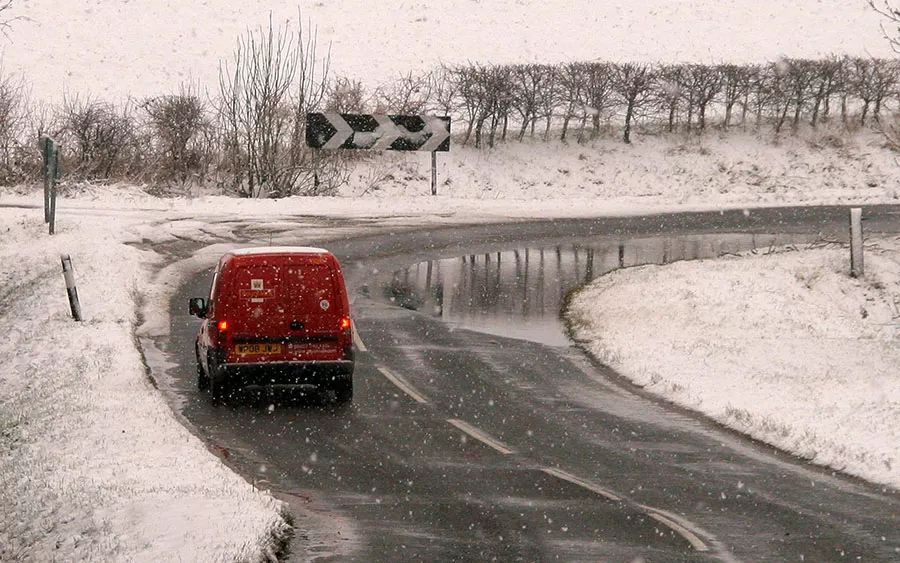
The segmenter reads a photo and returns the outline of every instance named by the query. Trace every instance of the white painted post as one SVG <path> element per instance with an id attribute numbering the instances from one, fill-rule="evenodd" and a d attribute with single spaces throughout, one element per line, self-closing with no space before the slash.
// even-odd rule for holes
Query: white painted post
<path id="1" fill-rule="evenodd" d="M 61 255 L 61 259 L 65 282 L 72 315 L 74 320 L 78 321 L 82 321 L 82 316 L 81 309 L 74 278 L 74 271 L 71 260 L 70 255 Z"/>
<path id="2" fill-rule="evenodd" d="M 862 208 L 852 208 L 850 211 L 850 232 L 851 254 L 851 276 L 857 278 L 864 276 L 863 242 L 862 223 L 861 225 L 862 215 Z"/>

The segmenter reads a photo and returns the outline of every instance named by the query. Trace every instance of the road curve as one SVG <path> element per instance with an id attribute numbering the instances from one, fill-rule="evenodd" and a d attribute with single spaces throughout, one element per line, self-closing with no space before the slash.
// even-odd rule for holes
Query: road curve
<path id="1" fill-rule="evenodd" d="M 664 241 L 677 240 L 721 252 L 742 250 L 743 241 L 730 233 L 749 233 L 754 243 L 772 244 L 844 236 L 846 209 L 818 207 L 449 227 L 381 233 L 328 242 L 345 266 L 359 337 L 355 403 L 335 410 L 312 399 L 285 401 L 285 397 L 248 398 L 248 403 L 217 407 L 194 388 L 192 344 L 196 323 L 183 312 L 187 296 L 205 294 L 210 279 L 204 274 L 190 280 L 172 296 L 170 335 L 160 344 L 170 364 L 153 372 L 191 427 L 249 479 L 271 488 L 298 509 L 300 531 L 292 549 L 299 559 L 408 560 L 556 560 L 667 561 L 716 560 L 769 561 L 896 560 L 900 555 L 900 494 L 815 467 L 747 439 L 691 413 L 648 396 L 571 345 L 542 341 L 541 333 L 515 339 L 449 322 L 422 302 L 401 302 L 417 293 L 394 273 L 437 258 L 454 259 L 485 269 L 505 252 L 578 246 L 610 251 L 613 265 L 657 260 L 647 248 L 669 248 Z M 900 206 L 867 207 L 867 231 L 900 232 Z M 498 300 L 515 300 L 516 291 L 503 291 Z M 591 253 L 591 274 L 603 273 Z M 700 256 L 695 251 L 662 260 Z M 468 300 L 476 309 L 489 301 Z"/>

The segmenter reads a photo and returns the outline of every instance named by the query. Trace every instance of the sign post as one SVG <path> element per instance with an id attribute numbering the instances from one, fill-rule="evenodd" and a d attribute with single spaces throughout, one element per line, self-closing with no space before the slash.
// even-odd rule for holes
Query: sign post
<path id="1" fill-rule="evenodd" d="M 59 155 L 58 148 L 54 140 L 46 136 L 41 143 L 41 148 L 44 166 L 43 170 L 44 176 L 44 217 L 45 223 L 49 223 L 49 234 L 54 234 L 55 230 L 56 186 L 59 175 Z"/>
<path id="2" fill-rule="evenodd" d="M 851 276 L 855 278 L 863 277 L 864 273 L 863 243 L 862 222 L 862 208 L 852 208 L 850 211 L 850 226 L 851 260 Z"/>
<path id="3" fill-rule="evenodd" d="M 436 151 L 446 152 L 450 150 L 450 128 L 451 122 L 450 117 L 364 114 L 310 113 L 307 116 L 306 139 L 307 145 L 312 148 L 331 150 L 343 149 L 417 151 L 432 153 L 432 196 L 437 194 Z"/>
<path id="4" fill-rule="evenodd" d="M 431 192 L 432 196 L 437 196 L 437 176 L 436 151 L 432 151 L 431 156 L 432 171 L 431 180 Z"/>

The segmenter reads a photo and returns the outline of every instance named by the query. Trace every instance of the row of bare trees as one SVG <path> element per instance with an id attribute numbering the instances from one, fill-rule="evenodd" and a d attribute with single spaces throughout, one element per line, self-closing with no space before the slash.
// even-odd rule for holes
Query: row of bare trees
<path id="1" fill-rule="evenodd" d="M 785 59 L 765 64 L 679 64 L 657 65 L 630 63 L 578 62 L 560 65 L 487 65 L 472 64 L 444 67 L 432 75 L 433 91 L 440 90 L 445 96 L 426 100 L 424 105 L 435 111 L 450 111 L 466 124 L 462 142 L 479 147 L 508 139 L 511 124 L 519 141 L 528 133 L 533 137 L 538 123 L 542 124 L 542 137 L 548 140 L 555 125 L 561 140 L 568 140 L 574 125 L 578 141 L 599 135 L 604 124 L 608 127 L 620 121 L 624 142 L 629 143 L 636 122 L 663 127 L 668 131 L 702 132 L 712 125 L 725 129 L 735 125 L 761 127 L 769 122 L 777 135 L 788 125 L 795 132 L 804 121 L 815 127 L 839 114 L 841 123 L 848 126 L 854 118 L 861 125 L 882 120 L 887 103 L 900 104 L 900 65 L 896 60 L 834 57 L 819 60 Z"/>
<path id="2" fill-rule="evenodd" d="M 64 148 L 63 171 L 73 179 L 126 179 L 156 184 L 186 186 L 211 183 L 225 191 L 247 197 L 332 193 L 349 178 L 351 155 L 311 150 L 305 146 L 305 116 L 309 111 L 372 112 L 399 114 L 435 113 L 454 117 L 458 142 L 484 147 L 527 137 L 583 142 L 601 135 L 617 134 L 630 143 L 635 127 L 697 135 L 710 128 L 769 127 L 776 134 L 833 121 L 849 128 L 881 123 L 900 103 L 900 64 L 893 60 L 839 57 L 818 60 L 786 59 L 766 64 L 734 65 L 578 62 L 556 65 L 447 65 L 427 74 L 405 74 L 370 91 L 360 81 L 330 76 L 330 55 L 318 52 L 315 35 L 270 23 L 242 36 L 232 58 L 221 66 L 218 90 L 212 94 L 189 85 L 172 94 L 118 104 L 72 95 L 54 107 L 31 103 L 25 81 L 7 77 L 0 80 L 0 183 L 8 184 L 35 179 L 40 170 L 36 140 L 44 135 L 56 136 Z"/>

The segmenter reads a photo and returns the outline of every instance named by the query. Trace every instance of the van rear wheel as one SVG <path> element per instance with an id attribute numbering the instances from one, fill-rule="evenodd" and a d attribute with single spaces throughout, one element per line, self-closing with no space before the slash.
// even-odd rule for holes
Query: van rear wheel
<path id="1" fill-rule="evenodd" d="M 335 402 L 338 404 L 344 404 L 352 402 L 353 398 L 353 383 L 352 378 L 347 380 L 338 382 L 333 389 L 335 396 Z"/>
<path id="2" fill-rule="evenodd" d="M 209 387 L 213 404 L 220 404 L 231 395 L 231 388 L 221 375 L 218 377 L 209 377 Z"/>
<path id="3" fill-rule="evenodd" d="M 209 388 L 210 385 L 209 378 L 204 372 L 202 365 L 199 358 L 199 355 L 195 353 L 196 357 L 196 368 L 197 386 L 199 390 L 203 391 Z"/>

